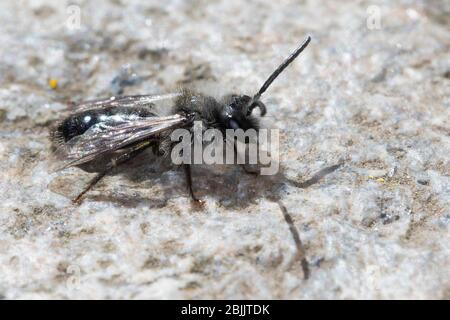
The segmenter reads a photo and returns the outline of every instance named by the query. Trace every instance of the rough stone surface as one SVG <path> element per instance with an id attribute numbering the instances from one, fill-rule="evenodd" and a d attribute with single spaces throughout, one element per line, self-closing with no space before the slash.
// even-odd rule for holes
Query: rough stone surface
<path id="1" fill-rule="evenodd" d="M 232 1 L 215 2 L 205 1 L 100 1 L 29 1 L 0 1 L 0 171 L 0 297 L 9 298 L 307 298 L 450 298 L 450 124 L 450 38 L 448 1 Z M 195 168 L 195 187 L 206 203 L 203 209 L 192 205 L 186 191 L 182 171 L 169 167 L 162 170 L 148 154 L 127 169 L 104 179 L 78 207 L 69 200 L 85 186 L 91 175 L 75 168 L 53 173 L 48 129 L 70 102 L 119 94 L 163 93 L 185 85 L 216 96 L 231 92 L 253 93 L 278 63 L 310 33 L 312 44 L 269 90 L 264 98 L 269 110 L 263 125 L 281 130 L 281 173 L 274 177 L 256 177 L 243 174 L 241 168 Z M 298 230 L 311 273 L 306 281 L 291 230 Z M 276 202 L 284 203 L 292 221 L 291 229 Z M 77 7 L 82 17 L 77 28 Z M 297 180 L 297 188 L 287 181 Z"/>

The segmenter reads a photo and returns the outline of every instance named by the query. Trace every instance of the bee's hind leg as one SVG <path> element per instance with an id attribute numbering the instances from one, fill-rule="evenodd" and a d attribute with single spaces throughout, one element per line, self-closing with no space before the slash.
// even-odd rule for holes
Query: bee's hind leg
<path id="1" fill-rule="evenodd" d="M 191 168 L 189 164 L 185 164 L 183 165 L 186 177 L 186 180 L 189 192 L 192 199 L 193 200 L 198 203 L 203 203 L 203 201 L 195 196 L 194 191 L 193 193 L 192 181 Z"/>
<path id="2" fill-rule="evenodd" d="M 143 143 L 139 144 L 129 148 L 127 151 L 112 159 L 110 164 L 103 171 L 99 173 L 91 180 L 87 186 L 77 197 L 72 200 L 72 202 L 79 205 L 82 201 L 82 197 L 90 190 L 105 176 L 118 166 L 125 163 L 134 158 L 143 151 L 150 145 L 147 141 Z"/>
<path id="3" fill-rule="evenodd" d="M 75 198 L 71 201 L 74 203 L 79 205 L 83 201 L 81 201 L 83 196 L 99 182 L 107 173 L 111 171 L 113 167 L 111 166 L 102 172 L 98 173 L 89 183 L 87 187 Z"/>

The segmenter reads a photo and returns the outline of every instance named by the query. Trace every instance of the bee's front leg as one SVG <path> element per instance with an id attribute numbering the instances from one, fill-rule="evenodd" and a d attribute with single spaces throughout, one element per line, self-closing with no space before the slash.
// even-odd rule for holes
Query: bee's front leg
<path id="1" fill-rule="evenodd" d="M 241 164 L 241 168 L 248 174 L 257 176 L 258 174 L 259 176 L 259 171 L 258 167 L 257 169 L 250 167 L 246 164 Z"/>
<path id="2" fill-rule="evenodd" d="M 192 199 L 193 200 L 198 203 L 203 203 L 203 200 L 200 199 L 196 197 L 193 191 L 192 182 L 191 168 L 189 164 L 183 164 L 184 169 L 186 177 L 186 180 L 190 195 Z"/>
<path id="3" fill-rule="evenodd" d="M 242 163 L 244 164 L 240 164 L 241 167 L 246 173 L 251 175 L 255 175 L 255 176 L 259 174 L 259 168 L 255 168 L 255 167 L 246 163 Z M 238 159 L 242 158 L 238 151 L 236 144 L 234 144 L 234 151 Z M 247 143 L 246 146 L 247 148 Z"/>

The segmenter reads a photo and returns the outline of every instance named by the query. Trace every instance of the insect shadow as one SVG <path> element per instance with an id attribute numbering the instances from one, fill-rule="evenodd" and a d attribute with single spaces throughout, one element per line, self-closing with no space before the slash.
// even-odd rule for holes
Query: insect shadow
<path id="1" fill-rule="evenodd" d="M 183 181 L 184 172 L 181 167 L 162 161 L 158 161 L 157 157 L 148 152 L 138 156 L 125 166 L 118 168 L 109 174 L 105 182 L 96 186 L 94 190 L 84 196 L 85 200 L 112 202 L 125 207 L 134 207 L 141 205 L 158 208 L 167 206 L 171 199 L 186 196 L 186 185 Z M 224 208 L 235 209 L 244 208 L 253 204 L 260 198 L 265 198 L 275 201 L 280 200 L 283 191 L 290 182 L 281 171 L 275 175 L 269 176 L 260 176 L 244 172 L 241 167 L 233 165 L 192 165 L 192 174 L 195 175 L 196 196 L 216 203 Z M 201 205 L 194 201 L 192 205 L 192 209 L 201 209 Z M 119 186 L 109 182 L 109 178 L 121 182 Z M 147 164 L 152 157 L 156 158 L 152 165 Z"/>
<path id="2" fill-rule="evenodd" d="M 259 176 L 254 174 L 245 173 L 239 166 L 229 165 L 220 165 L 212 167 L 208 165 L 193 165 L 192 170 L 196 177 L 197 194 L 201 197 L 217 203 L 219 206 L 229 209 L 243 209 L 252 205 L 262 198 L 275 202 L 279 202 L 290 187 L 301 189 L 306 189 L 318 183 L 325 177 L 340 168 L 345 162 L 340 161 L 336 164 L 327 166 L 305 177 L 290 178 L 285 173 L 282 166 L 276 175 Z M 149 151 L 136 157 L 126 166 L 111 173 L 111 177 L 124 183 L 114 190 L 111 183 L 106 182 L 91 193 L 84 196 L 89 200 L 115 203 L 121 206 L 133 208 L 139 205 L 161 208 L 167 206 L 170 200 L 179 197 L 185 197 L 186 186 L 183 182 L 183 173 L 180 167 L 160 160 Z M 202 209 L 197 203 L 193 202 L 192 209 Z M 148 161 L 155 157 L 155 161 L 149 166 Z"/>

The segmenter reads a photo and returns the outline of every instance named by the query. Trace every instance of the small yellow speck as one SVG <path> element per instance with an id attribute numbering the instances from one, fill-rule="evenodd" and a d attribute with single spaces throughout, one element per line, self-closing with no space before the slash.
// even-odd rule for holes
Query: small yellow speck
<path id="1" fill-rule="evenodd" d="M 369 175 L 368 178 L 370 179 L 374 179 L 374 176 L 373 175 Z"/>
<path id="2" fill-rule="evenodd" d="M 384 178 L 379 178 L 375 181 L 382 183 L 386 181 L 385 180 Z"/>
<path id="3" fill-rule="evenodd" d="M 56 89 L 58 85 L 58 84 L 57 80 L 52 78 L 53 79 L 49 79 L 48 81 L 48 84 L 51 89 Z"/>

